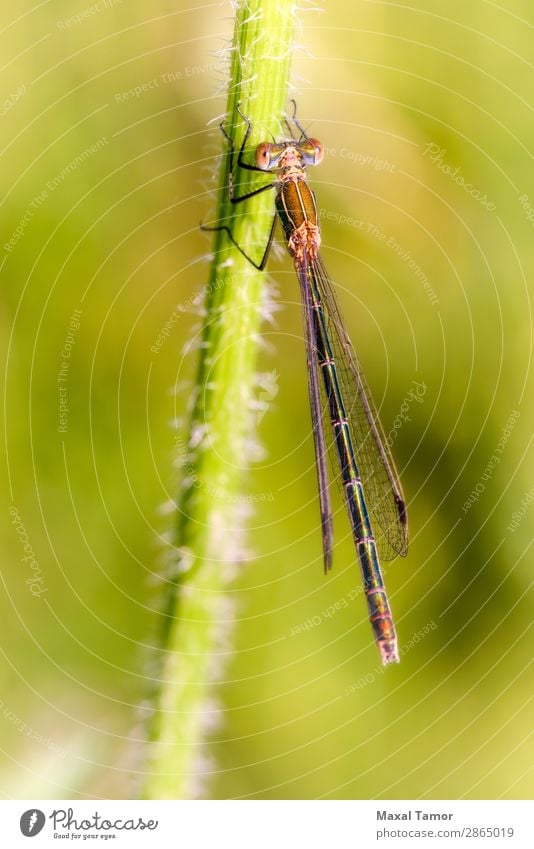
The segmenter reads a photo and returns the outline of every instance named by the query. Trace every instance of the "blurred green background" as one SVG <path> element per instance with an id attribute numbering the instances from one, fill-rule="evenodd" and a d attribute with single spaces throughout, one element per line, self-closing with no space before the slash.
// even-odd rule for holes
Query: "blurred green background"
<path id="1" fill-rule="evenodd" d="M 485 1 L 398 4 L 358 0 L 300 12 L 292 77 L 302 123 L 328 148 L 325 162 L 310 175 L 323 219 L 324 254 L 339 291 L 349 329 L 390 436 L 409 503 L 411 546 L 408 558 L 385 566 L 403 654 L 401 664 L 382 673 L 366 616 L 345 515 L 337 501 L 335 567 L 328 579 L 323 576 L 298 289 L 289 258 L 282 252 L 268 264 L 280 309 L 264 328 L 267 411 L 257 426 L 264 454 L 244 481 L 243 495 L 252 505 L 245 559 L 231 591 L 238 617 L 227 638 L 229 657 L 212 701 L 217 722 L 209 733 L 192 792 L 211 798 L 523 798 L 531 796 L 529 604 L 532 466 L 527 454 L 532 428 L 530 281 L 533 272 L 532 71 L 527 59 L 532 37 L 532 4 L 517 0 L 503 8 Z M 6 7 L 2 13 L 1 137 L 2 227 L 0 262 L 5 429 L 0 718 L 2 797 L 134 797 L 145 753 L 137 706 L 146 698 L 151 642 L 158 628 L 158 576 L 173 518 L 162 507 L 177 490 L 174 419 L 185 414 L 197 353 L 187 348 L 201 319 L 196 299 L 207 278 L 209 240 L 197 225 L 213 211 L 212 191 L 222 142 L 216 120 L 224 111 L 225 56 L 232 30 L 231 4 L 99 2 L 90 5 L 61 2 Z M 155 344 L 173 313 L 169 336 Z"/>

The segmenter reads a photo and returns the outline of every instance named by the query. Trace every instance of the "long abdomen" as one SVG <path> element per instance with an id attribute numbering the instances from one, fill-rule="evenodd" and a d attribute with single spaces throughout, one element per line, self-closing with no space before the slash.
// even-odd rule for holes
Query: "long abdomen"
<path id="1" fill-rule="evenodd" d="M 331 423 L 333 429 L 346 503 L 361 571 L 371 624 L 380 650 L 383 664 L 399 661 L 397 639 L 381 571 L 376 544 L 371 525 L 352 441 L 350 427 L 340 390 L 335 360 L 330 343 L 320 295 L 313 277 L 313 266 L 309 265 L 308 271 L 312 292 L 318 361 L 321 367 Z"/>

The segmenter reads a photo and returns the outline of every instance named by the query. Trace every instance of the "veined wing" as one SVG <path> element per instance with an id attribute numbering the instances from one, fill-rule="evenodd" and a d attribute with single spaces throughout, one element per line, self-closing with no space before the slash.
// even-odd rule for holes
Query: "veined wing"
<path id="1" fill-rule="evenodd" d="M 301 291 L 304 319 L 306 347 L 309 396 L 316 461 L 320 506 L 324 560 L 325 573 L 331 568 L 332 562 L 333 528 L 331 503 L 329 489 L 329 479 L 326 458 L 327 454 L 318 366 L 316 333 L 314 320 L 312 294 L 309 279 L 305 272 L 298 275 Z"/>
<path id="2" fill-rule="evenodd" d="M 306 276 L 315 290 L 315 297 L 322 303 L 335 362 L 337 374 L 344 401 L 345 410 L 350 427 L 356 459 L 376 540 L 379 556 L 385 560 L 391 560 L 397 555 L 406 555 L 408 546 L 408 535 L 406 506 L 399 479 L 391 453 L 384 437 L 376 409 L 354 350 L 345 330 L 332 286 L 322 259 L 318 257 L 310 259 Z"/>

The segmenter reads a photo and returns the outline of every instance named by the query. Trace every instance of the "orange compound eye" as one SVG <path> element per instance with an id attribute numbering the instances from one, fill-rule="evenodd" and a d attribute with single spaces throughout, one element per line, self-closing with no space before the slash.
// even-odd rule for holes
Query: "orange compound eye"
<path id="1" fill-rule="evenodd" d="M 323 160 L 324 154 L 324 148 L 321 142 L 314 138 L 308 138 L 301 144 L 299 146 L 307 165 L 318 165 Z"/>
<path id="2" fill-rule="evenodd" d="M 256 150 L 255 155 L 256 166 L 263 170 L 268 170 L 271 164 L 271 143 L 263 143 L 258 146 Z"/>

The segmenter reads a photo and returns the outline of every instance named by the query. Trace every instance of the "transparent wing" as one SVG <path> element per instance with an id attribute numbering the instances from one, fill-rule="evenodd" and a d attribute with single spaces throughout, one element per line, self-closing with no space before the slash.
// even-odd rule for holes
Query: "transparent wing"
<path id="1" fill-rule="evenodd" d="M 398 475 L 381 427 L 376 409 L 354 350 L 345 330 L 330 279 L 321 257 L 309 259 L 308 270 L 311 285 L 316 289 L 316 296 L 323 306 L 347 418 L 349 422 L 356 459 L 376 540 L 379 556 L 386 560 L 391 560 L 397 555 L 406 555 L 408 546 L 408 531 L 406 507 Z"/>
<path id="2" fill-rule="evenodd" d="M 304 275 L 299 274 L 304 320 L 308 374 L 308 386 L 317 471 L 320 505 L 325 573 L 331 568 L 332 561 L 333 528 L 331 504 L 329 490 L 329 479 L 326 459 L 327 453 L 318 367 L 316 333 L 313 312 L 310 285 L 308 278 Z"/>

